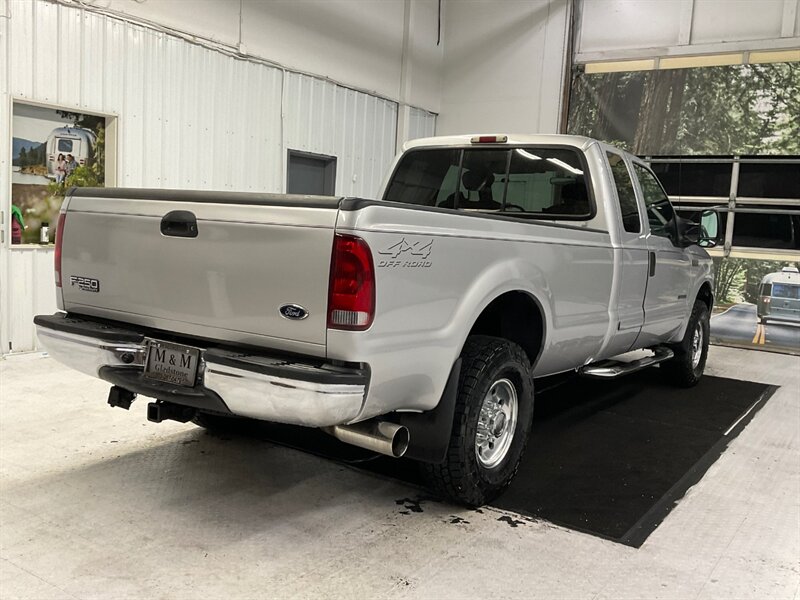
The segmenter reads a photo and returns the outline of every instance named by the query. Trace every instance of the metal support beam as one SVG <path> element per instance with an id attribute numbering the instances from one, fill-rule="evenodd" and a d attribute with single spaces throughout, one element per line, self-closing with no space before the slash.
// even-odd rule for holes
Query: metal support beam
<path id="1" fill-rule="evenodd" d="M 691 38 L 693 22 L 693 16 L 695 0 L 681 0 L 680 17 L 680 24 L 678 40 L 678 45 L 683 46 L 691 44 Z"/>
<path id="2" fill-rule="evenodd" d="M 781 31 L 781 38 L 789 38 L 800 35 L 800 31 L 796 31 L 796 22 L 798 7 L 800 4 L 800 0 L 783 0 L 783 7 Z"/>

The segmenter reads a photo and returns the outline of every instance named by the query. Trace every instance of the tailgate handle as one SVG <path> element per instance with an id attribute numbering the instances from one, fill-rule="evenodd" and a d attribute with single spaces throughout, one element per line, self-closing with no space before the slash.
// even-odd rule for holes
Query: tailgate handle
<path id="1" fill-rule="evenodd" d="M 188 237 L 193 238 L 198 236 L 198 230 L 196 217 L 192 212 L 183 210 L 176 210 L 168 213 L 162 218 L 160 228 L 162 234 L 166 236 L 181 237 Z"/>

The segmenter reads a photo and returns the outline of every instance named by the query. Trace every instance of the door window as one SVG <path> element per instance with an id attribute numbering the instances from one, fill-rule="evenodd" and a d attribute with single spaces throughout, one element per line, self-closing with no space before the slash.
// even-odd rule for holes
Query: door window
<path id="1" fill-rule="evenodd" d="M 624 227 L 625 231 L 632 233 L 640 233 L 641 229 L 638 206 L 632 181 L 630 174 L 621 155 L 607 151 L 607 156 L 615 184 Z"/>
<path id="2" fill-rule="evenodd" d="M 647 169 L 638 164 L 634 164 L 635 171 L 642 190 L 651 234 L 662 237 L 673 239 L 675 227 L 674 210 L 666 194 L 655 176 Z"/>

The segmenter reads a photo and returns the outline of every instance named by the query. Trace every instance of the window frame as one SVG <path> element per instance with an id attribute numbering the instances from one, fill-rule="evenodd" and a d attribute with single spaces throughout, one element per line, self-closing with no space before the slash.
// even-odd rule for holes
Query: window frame
<path id="1" fill-rule="evenodd" d="M 331 188 L 331 194 L 320 194 L 326 196 L 335 196 L 337 176 L 338 157 L 334 155 L 327 155 L 299 150 L 289 148 L 287 151 L 286 176 L 286 193 L 290 194 L 289 189 L 291 177 L 291 162 L 293 158 L 308 159 L 316 160 L 323 163 L 323 186 Z"/>
<path id="2" fill-rule="evenodd" d="M 632 162 L 628 158 L 625 153 L 612 146 L 608 146 L 602 149 L 605 151 L 604 160 L 609 170 L 615 193 L 617 197 L 617 206 L 619 209 L 619 221 L 623 231 L 626 235 L 638 237 L 645 235 L 644 224 L 644 218 L 646 209 L 642 193 L 641 199 L 637 191 L 637 185 L 638 181 L 633 171 Z M 636 205 L 639 225 L 639 230 L 635 232 L 628 231 L 625 226 L 624 218 L 622 212 L 622 205 L 619 198 L 619 188 L 615 179 L 612 166 L 609 158 L 609 154 L 613 154 L 619 157 L 624 165 L 627 174 L 629 178 L 634 195 L 634 201 Z M 648 223 L 648 232 L 649 230 L 649 221 Z"/>
<path id="3" fill-rule="evenodd" d="M 632 160 L 633 172 L 636 173 L 636 167 L 638 166 L 651 175 L 655 180 L 672 210 L 673 214 L 671 235 L 665 236 L 653 232 L 650 226 L 650 219 L 648 215 L 648 207 L 643 188 L 638 176 L 635 177 L 636 185 L 640 195 L 643 208 L 647 217 L 644 221 L 647 223 L 647 235 L 668 239 L 673 245 L 678 246 L 677 211 L 665 189 L 658 178 L 649 166 L 645 163 L 639 160 Z"/>

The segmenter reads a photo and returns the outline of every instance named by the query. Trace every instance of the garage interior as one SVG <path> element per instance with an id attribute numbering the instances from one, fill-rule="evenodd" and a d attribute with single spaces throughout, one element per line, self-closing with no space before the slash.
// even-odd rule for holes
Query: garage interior
<path id="1" fill-rule="evenodd" d="M 794 299 L 800 244 L 800 0 L 404 0 L 0 0 L 0 267 L 0 597 L 5 598 L 250 598 L 255 597 L 456 598 L 492 595 L 504 598 L 800 598 L 800 324 L 776 312 Z M 508 491 L 484 507 L 469 508 L 443 500 L 430 490 L 413 463 L 346 445 L 317 429 L 244 421 L 221 433 L 188 423 L 147 421 L 145 400 L 125 411 L 107 406 L 109 384 L 57 363 L 38 338 L 32 319 L 58 311 L 54 281 L 55 226 L 65 189 L 53 154 L 69 153 L 86 182 L 68 185 L 380 198 L 396 156 L 407 142 L 432 136 L 498 133 L 584 135 L 622 147 L 649 163 L 681 216 L 711 209 L 721 216 L 717 246 L 710 249 L 716 279 L 706 374 L 696 388 L 678 391 L 663 384 L 656 366 L 615 381 L 583 380 L 571 373 L 536 380 L 533 425 L 526 455 Z M 89 132 L 66 143 L 55 131 L 65 127 Z"/>

